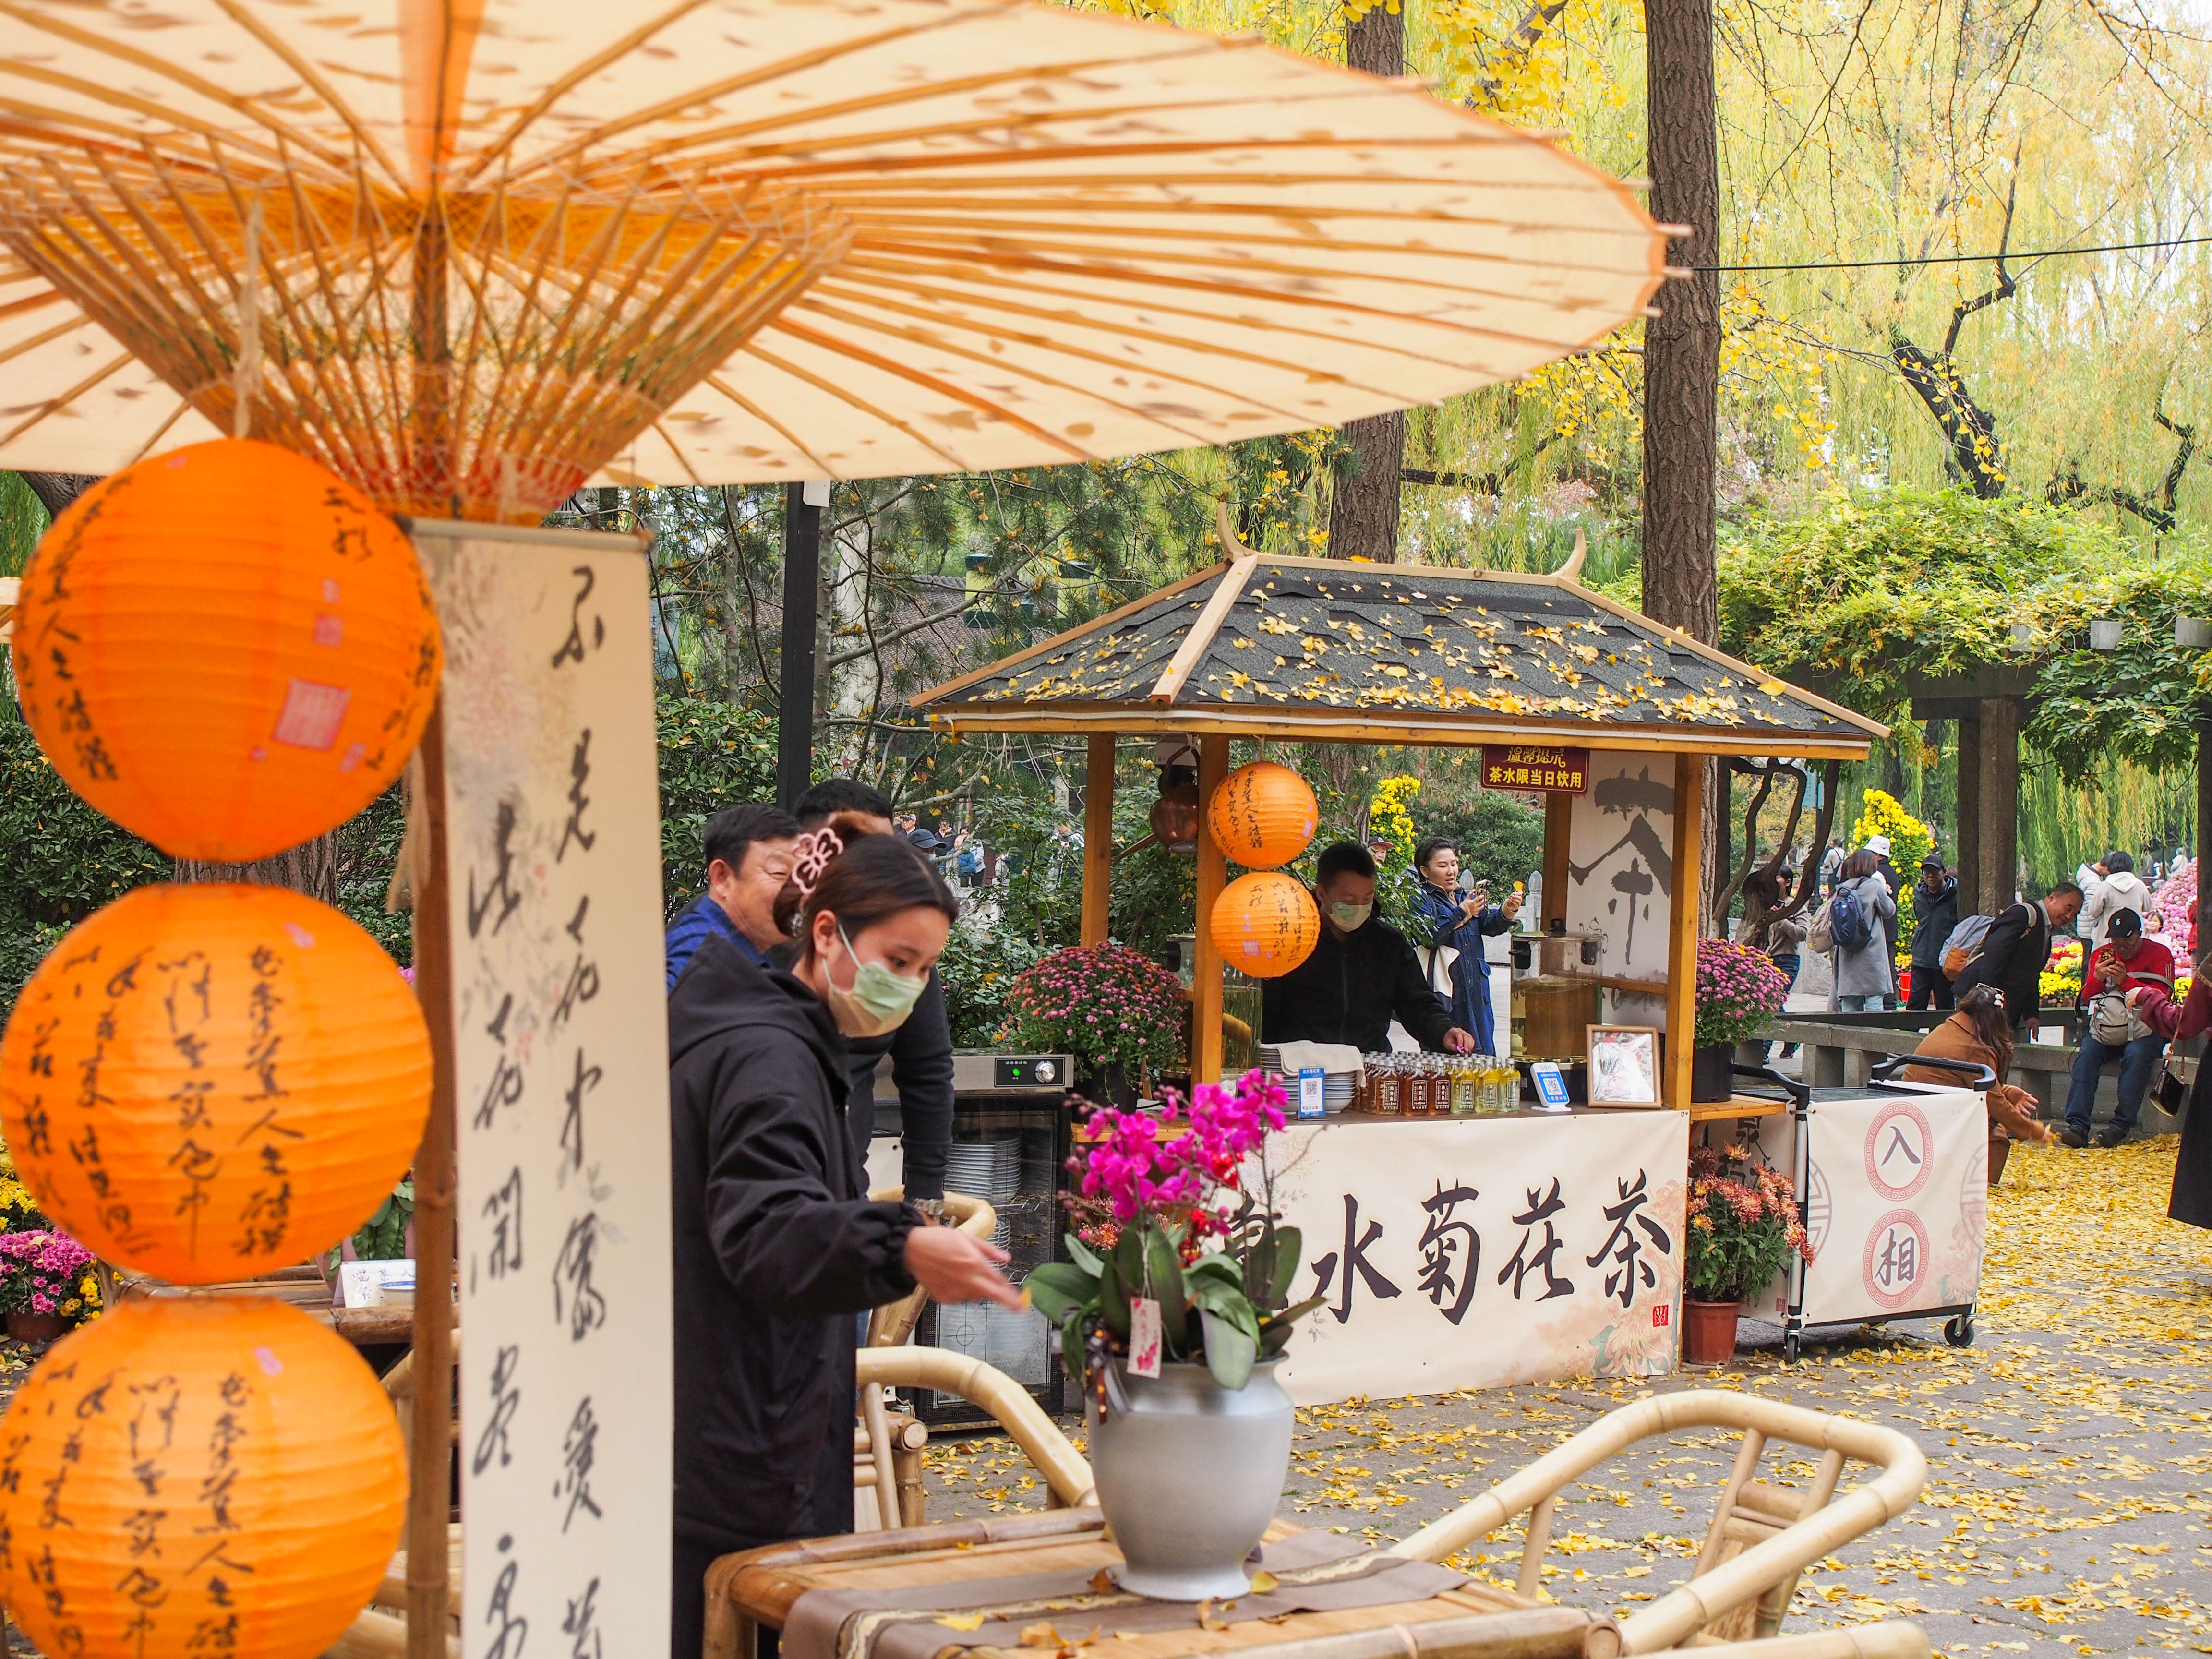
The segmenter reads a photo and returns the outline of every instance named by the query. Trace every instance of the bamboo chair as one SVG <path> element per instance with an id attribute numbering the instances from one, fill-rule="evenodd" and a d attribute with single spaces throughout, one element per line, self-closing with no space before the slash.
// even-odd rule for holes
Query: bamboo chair
<path id="1" fill-rule="evenodd" d="M 906 1413 L 896 1424 L 887 1409 L 883 1382 L 863 1382 L 860 1391 L 860 1425 L 855 1435 L 855 1487 L 873 1491 L 880 1529 L 922 1524 L 922 1491 L 920 1476 L 920 1452 L 927 1437 L 927 1426 Z M 919 1287 L 904 1299 L 877 1308 L 870 1316 L 866 1346 L 871 1350 L 909 1345 L 927 1297 Z M 998 1224 L 994 1207 L 983 1200 L 948 1193 L 944 1201 L 946 1214 L 961 1231 L 988 1241 Z M 897 1202 L 904 1197 L 903 1186 L 889 1186 L 871 1190 L 870 1201 Z"/>
<path id="2" fill-rule="evenodd" d="M 1893 1645 L 1871 1650 L 1803 1646 L 1814 1638 L 1778 1638 L 1783 1618 L 1802 1571 L 1843 1544 L 1896 1517 L 1912 1504 L 1924 1487 L 1928 1464 L 1917 1445 L 1898 1431 L 1734 1392 L 1697 1390 L 1651 1397 L 1613 1413 L 1459 1510 L 1392 1547 L 1392 1553 L 1439 1562 L 1524 1513 L 1529 1516 L 1519 1566 L 1516 1592 L 1534 1603 L 1559 1492 L 1637 1441 L 1698 1427 L 1741 1428 L 1743 1438 L 1690 1582 L 1621 1624 L 1623 1652 L 1638 1655 L 1720 1642 L 1751 1659 L 1911 1659 L 1928 1651 L 1926 1639 L 1908 1624 L 1879 1640 Z M 1804 1490 L 1778 1487 L 1753 1479 L 1769 1443 L 1788 1443 L 1822 1454 L 1813 1483 Z M 1834 1497 L 1846 1458 L 1879 1468 L 1872 1482 Z M 1861 1637 L 1888 1626 L 1822 1635 Z"/>

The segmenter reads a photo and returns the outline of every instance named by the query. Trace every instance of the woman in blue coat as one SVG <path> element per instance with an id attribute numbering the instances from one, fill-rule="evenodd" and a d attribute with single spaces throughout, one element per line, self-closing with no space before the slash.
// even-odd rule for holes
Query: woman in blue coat
<path id="1" fill-rule="evenodd" d="M 1456 843 L 1441 837 L 1421 842 L 1415 851 L 1417 881 L 1414 897 L 1416 921 L 1431 951 L 1450 947 L 1459 953 L 1449 970 L 1450 991 L 1447 996 L 1431 967 L 1428 981 L 1455 1025 L 1473 1034 L 1478 1053 L 1498 1054 L 1483 937 L 1510 931 L 1523 902 L 1521 893 L 1513 893 L 1500 905 L 1485 905 L 1480 893 L 1462 899 L 1457 890 L 1461 863 Z"/>

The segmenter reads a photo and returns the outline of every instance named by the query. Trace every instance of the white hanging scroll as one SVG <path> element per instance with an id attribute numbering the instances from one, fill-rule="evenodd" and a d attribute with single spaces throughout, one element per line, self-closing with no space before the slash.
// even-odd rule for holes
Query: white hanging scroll
<path id="1" fill-rule="evenodd" d="M 1589 757 L 1588 792 L 1572 798 L 1565 907 L 1570 932 L 1601 933 L 1601 970 L 1607 976 L 1662 985 L 1668 976 L 1669 921 L 1674 878 L 1672 865 L 1675 761 L 1670 754 L 1599 750 Z M 1643 994 L 1618 986 L 1607 988 L 1604 1014 L 1608 1023 L 1665 1027 L 1664 993 Z"/>
<path id="2" fill-rule="evenodd" d="M 1291 1125 L 1271 1151 L 1275 1206 L 1302 1231 L 1304 1256 L 1292 1296 L 1328 1299 L 1296 1328 L 1279 1381 L 1300 1405 L 1577 1378 L 1656 1375 L 1674 1369 L 1682 1265 L 1687 1138 L 1686 1113 L 1576 1113 L 1570 1115 Z M 1246 1171 L 1247 1191 L 1261 1190 L 1256 1171 Z"/>
<path id="3" fill-rule="evenodd" d="M 414 532 L 438 601 L 447 655 L 442 701 L 458 1105 L 464 1568 L 462 1650 L 471 1656 L 655 1654 L 666 1650 L 670 1595 L 672 1376 L 669 1138 L 659 823 L 647 570 L 635 541 L 609 536 L 416 522 Z"/>

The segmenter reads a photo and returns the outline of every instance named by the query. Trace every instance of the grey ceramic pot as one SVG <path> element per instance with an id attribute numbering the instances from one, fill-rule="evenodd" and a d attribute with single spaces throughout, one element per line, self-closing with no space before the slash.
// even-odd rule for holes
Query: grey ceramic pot
<path id="1" fill-rule="evenodd" d="M 1222 1389 L 1204 1364 L 1164 1363 L 1158 1379 L 1131 1378 L 1116 1363 L 1106 1422 L 1097 1422 L 1095 1400 L 1089 1407 L 1090 1452 L 1102 1508 L 1127 1565 L 1119 1575 L 1123 1589 L 1153 1598 L 1187 1601 L 1244 1595 L 1250 1587 L 1243 1565 L 1274 1516 L 1286 1475 L 1294 1419 L 1293 1403 L 1275 1381 L 1276 1361 L 1258 1364 L 1243 1390 Z"/>

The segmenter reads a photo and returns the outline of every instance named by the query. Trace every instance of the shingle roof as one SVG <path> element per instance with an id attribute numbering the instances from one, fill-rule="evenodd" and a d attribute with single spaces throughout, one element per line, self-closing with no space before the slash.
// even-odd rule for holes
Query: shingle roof
<path id="1" fill-rule="evenodd" d="M 1565 578 L 1249 556 L 915 699 L 933 717 L 959 726 L 1078 729 L 1114 709 L 1145 717 L 1129 730 L 1198 725 L 1222 730 L 1231 710 L 1267 715 L 1267 726 L 1409 723 L 1435 742 L 1439 725 L 1473 726 L 1500 741 L 1535 725 L 1552 735 L 1579 726 L 1596 743 L 1613 732 L 1735 733 L 1721 749 L 1841 745 L 1859 750 L 1886 729 L 1665 629 Z"/>

